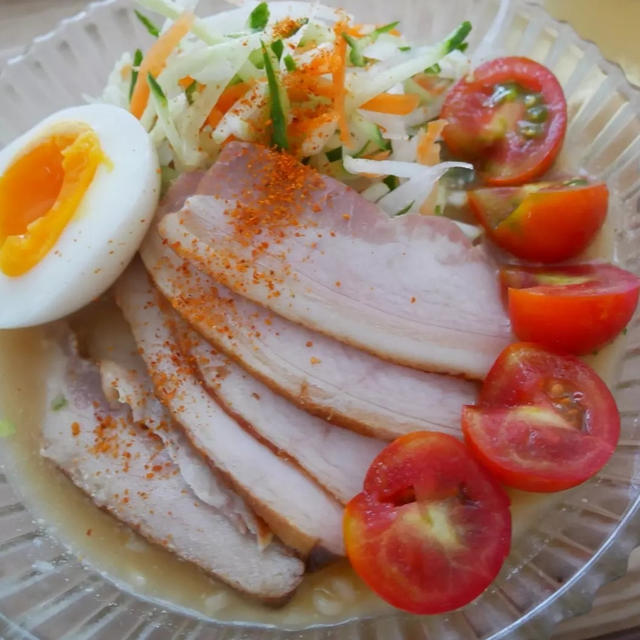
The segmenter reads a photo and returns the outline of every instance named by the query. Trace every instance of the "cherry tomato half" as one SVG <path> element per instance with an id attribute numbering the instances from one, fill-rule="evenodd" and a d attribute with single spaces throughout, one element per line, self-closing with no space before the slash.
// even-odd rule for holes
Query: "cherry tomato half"
<path id="1" fill-rule="evenodd" d="M 502 284 L 508 289 L 508 307 L 513 331 L 520 340 L 529 341 L 560 350 L 576 354 L 590 353 L 616 337 L 629 322 L 637 305 L 640 286 L 640 279 L 633 274 L 611 265 L 590 264 L 548 268 L 510 266 L 502 268 L 500 274 Z"/>
<path id="2" fill-rule="evenodd" d="M 615 401 L 606 385 L 591 368 L 576 357 L 560 355 L 530 343 L 518 343 L 508 347 L 499 357 L 487 376 L 481 392 L 478 406 L 463 408 L 462 425 L 466 441 L 476 458 L 504 484 L 521 490 L 544 492 L 564 490 L 582 483 L 602 468 L 615 450 L 620 431 L 620 420 Z"/>
<path id="3" fill-rule="evenodd" d="M 476 217 L 486 230 L 489 236 L 497 245 L 521 259 L 549 263 L 563 261 L 578 255 L 590 243 L 605 220 L 608 203 L 608 189 L 604 183 L 589 184 L 581 179 L 559 183 L 545 183 L 531 184 L 520 187 L 500 187 L 476 189 L 468 193 L 469 203 Z"/>
<path id="4" fill-rule="evenodd" d="M 372 463 L 364 482 L 364 490 L 347 504 L 344 519 L 344 534 L 348 556 L 355 570 L 374 591 L 394 606 L 417 614 L 435 614 L 461 607 L 479 595 L 495 578 L 509 550 L 511 535 L 509 500 L 504 490 L 472 456 L 464 443 L 451 436 L 433 432 L 415 432 L 399 438 L 384 449 Z"/>
<path id="5" fill-rule="evenodd" d="M 550 167 L 559 151 L 565 134 L 567 119 L 566 103 L 562 89 L 553 73 L 542 65 L 524 57 L 506 57 L 487 62 L 476 69 L 471 80 L 463 79 L 448 93 L 440 117 L 450 122 L 443 132 L 444 141 L 453 154 L 476 164 L 480 174 L 488 184 L 499 186 L 524 184 L 540 176 Z"/>

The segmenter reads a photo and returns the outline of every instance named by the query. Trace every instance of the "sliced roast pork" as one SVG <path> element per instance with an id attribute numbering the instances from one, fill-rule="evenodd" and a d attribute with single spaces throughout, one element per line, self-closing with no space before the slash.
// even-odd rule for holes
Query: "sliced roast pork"
<path id="1" fill-rule="evenodd" d="M 341 529 L 342 509 L 340 504 L 294 465 L 278 456 L 248 433 L 219 406 L 197 378 L 187 357 L 183 355 L 173 334 L 171 311 L 159 308 L 163 301 L 150 282 L 141 264 L 135 262 L 116 285 L 116 298 L 130 325 L 159 397 L 193 443 L 230 482 L 285 543 L 305 554 L 317 547 L 332 554 L 343 555 L 344 551 Z"/>
<path id="2" fill-rule="evenodd" d="M 276 540 L 261 552 L 253 534 L 240 532 L 223 511 L 200 500 L 186 483 L 160 439 L 134 422 L 127 407 L 111 408 L 102 393 L 100 377 L 96 366 L 78 357 L 66 339 L 61 347 L 56 345 L 48 374 L 48 405 L 62 393 L 67 401 L 64 407 L 48 412 L 44 420 L 42 454 L 53 461 L 99 506 L 105 509 L 152 541 L 193 562 L 235 588 L 258 598 L 275 603 L 283 601 L 295 590 L 303 575 L 303 563 Z"/>
<path id="3" fill-rule="evenodd" d="M 474 403 L 477 390 L 475 384 L 455 377 L 424 372 L 394 364 L 292 322 L 230 291 L 175 254 L 152 229 L 141 247 L 141 255 L 154 282 L 177 311 L 218 349 L 238 362 L 255 377 L 302 408 L 334 423 L 362 433 L 389 440 L 412 431 L 430 429 L 460 435 L 460 406 Z"/>
<path id="4" fill-rule="evenodd" d="M 257 536 L 258 544 L 263 548 L 273 539 L 267 527 L 255 515 L 242 498 L 230 488 L 220 475 L 191 444 L 181 428 L 176 425 L 168 412 L 155 396 L 152 383 L 139 356 L 114 352 L 112 356 L 116 357 L 118 361 L 106 360 L 99 363 L 103 391 L 112 407 L 123 403 L 130 408 L 133 421 L 145 427 L 162 440 L 168 454 L 191 489 L 200 500 L 224 512 L 228 519 L 235 523 L 241 533 L 249 531 Z"/>
<path id="5" fill-rule="evenodd" d="M 216 351 L 195 332 L 187 330 L 183 334 L 181 342 L 194 358 L 203 380 L 227 412 L 282 454 L 291 458 L 344 504 L 362 490 L 364 477 L 370 464 L 386 443 L 335 426 L 298 408 L 249 375 L 241 368 Z"/>
<path id="6" fill-rule="evenodd" d="M 180 212 L 166 215 L 159 223 L 160 233 L 179 254 L 197 262 L 211 277 L 238 293 L 291 320 L 392 361 L 417 368 L 482 378 L 511 338 L 510 324 L 502 305 L 495 270 L 481 248 L 474 247 L 454 223 L 442 217 L 409 215 L 391 218 L 344 184 L 319 174 L 286 154 L 242 142 L 226 145 L 217 163 L 199 183 L 198 192 L 209 194 L 190 198 Z"/>

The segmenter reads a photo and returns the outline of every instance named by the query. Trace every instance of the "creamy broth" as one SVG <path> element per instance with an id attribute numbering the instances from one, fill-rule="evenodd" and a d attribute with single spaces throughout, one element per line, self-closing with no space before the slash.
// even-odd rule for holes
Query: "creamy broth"
<path id="1" fill-rule="evenodd" d="M 42 329 L 0 332 L 0 418 L 8 419 L 17 426 L 16 434 L 2 442 L 8 474 L 35 516 L 45 521 L 52 534 L 68 546 L 81 560 L 139 595 L 165 601 L 217 619 L 241 621 L 296 627 L 334 622 L 361 616 L 370 616 L 391 611 L 391 607 L 372 593 L 355 574 L 345 560 L 306 576 L 290 603 L 279 609 L 269 608 L 239 595 L 195 566 L 152 544 L 100 509 L 57 468 L 39 455 L 41 423 L 46 410 L 44 373 L 51 353 Z M 75 315 L 71 323 L 90 356 L 95 359 L 108 358 L 113 345 L 122 340 L 132 341 L 127 325 L 111 300 L 104 299 Z M 562 493 L 548 495 L 530 494 L 513 490 L 510 494 L 512 502 L 513 538 L 516 542 L 551 506 L 562 498 Z M 615 368 L 625 338 L 620 339 L 587 360 L 610 385 L 615 381 Z M 590 252 L 590 256 L 611 256 L 612 232 L 606 229 Z"/>

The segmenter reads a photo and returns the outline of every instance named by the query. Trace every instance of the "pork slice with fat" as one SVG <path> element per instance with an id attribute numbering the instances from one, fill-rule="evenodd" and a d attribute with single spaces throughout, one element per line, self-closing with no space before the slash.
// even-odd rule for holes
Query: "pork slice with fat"
<path id="1" fill-rule="evenodd" d="M 155 396 L 153 385 L 138 354 L 124 354 L 114 351 L 111 355 L 118 360 L 102 360 L 99 364 L 103 392 L 112 407 L 124 404 L 129 407 L 133 421 L 145 427 L 163 441 L 168 454 L 189 486 L 199 499 L 224 513 L 238 528 L 241 533 L 248 531 L 256 535 L 259 546 L 263 548 L 273 539 L 271 533 L 237 493 L 231 489 L 221 476 L 191 444 L 181 428 L 177 426 L 166 409 Z"/>
<path id="2" fill-rule="evenodd" d="M 344 504 L 362 490 L 363 481 L 368 468 L 373 460 L 384 447 L 386 443 L 335 426 L 300 409 L 248 374 L 240 367 L 215 350 L 194 331 L 183 330 L 181 342 L 193 357 L 203 380 L 227 412 L 275 449 L 293 460 Z"/>
<path id="3" fill-rule="evenodd" d="M 191 491 L 160 439 L 134 422 L 127 407 L 111 408 L 102 393 L 100 376 L 96 366 L 76 355 L 68 339 L 56 344 L 47 377 L 47 407 L 62 393 L 67 402 L 63 407 L 48 411 L 44 420 L 42 453 L 64 471 L 78 487 L 88 494 L 97 505 L 105 509 L 147 538 L 195 564 L 237 589 L 262 600 L 276 604 L 285 601 L 301 582 L 304 564 L 277 540 L 261 552 L 251 532 L 241 533 L 224 512 L 202 501 Z"/>
<path id="4" fill-rule="evenodd" d="M 392 361 L 417 368 L 482 378 L 503 348 L 511 341 L 510 325 L 500 297 L 495 268 L 480 247 L 474 247 L 453 222 L 438 216 L 407 215 L 391 218 L 344 184 L 318 173 L 284 154 L 251 144 L 233 143 L 226 146 L 215 165 L 199 182 L 198 195 L 188 199 L 181 211 L 166 215 L 159 223 L 160 233 L 180 255 L 195 261 L 218 282 L 291 320 Z"/>
<path id="5" fill-rule="evenodd" d="M 161 309 L 162 299 L 149 280 L 141 264 L 133 263 L 116 284 L 116 299 L 132 329 L 136 341 L 154 384 L 157 395 L 183 429 L 195 447 L 208 458 L 284 542 L 304 554 L 310 553 L 316 546 L 336 555 L 345 554 L 341 530 L 342 509 L 340 504 L 292 464 L 279 457 L 249 434 L 223 410 L 203 387 L 187 358 L 181 351 L 172 332 L 172 312 L 168 309 Z"/>
<path id="6" fill-rule="evenodd" d="M 173 252 L 152 228 L 141 248 L 141 256 L 155 284 L 178 312 L 217 348 L 236 361 L 255 377 L 302 408 L 334 423 L 368 435 L 389 440 L 410 432 L 423 429 L 443 431 L 459 437 L 461 406 L 475 403 L 477 388 L 475 384 L 456 377 L 425 372 L 391 363 L 283 318 L 220 285 Z"/>

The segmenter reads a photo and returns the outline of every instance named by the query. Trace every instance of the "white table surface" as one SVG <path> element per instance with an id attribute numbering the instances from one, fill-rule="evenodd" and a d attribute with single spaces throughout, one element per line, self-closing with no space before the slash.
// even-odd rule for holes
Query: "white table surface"
<path id="1" fill-rule="evenodd" d="M 640 10 L 640 0 L 550 0 L 545 3 L 557 17 L 570 20 L 581 34 L 601 45 L 606 55 L 620 63 L 634 81 L 640 84 L 640 48 L 637 44 Z M 602 588 L 590 613 L 567 621 L 558 626 L 552 640 L 591 640 L 606 635 L 606 640 L 640 640 L 640 547 L 630 557 L 628 575 Z M 88 0 L 0 0 L 0 67 L 13 55 L 18 54 L 36 35 L 45 33 L 55 26 L 59 20 L 80 11 L 88 4 Z M 629 11 L 633 18 L 625 27 L 622 22 L 611 17 L 611 7 L 619 8 L 618 17 L 622 11 Z"/>

